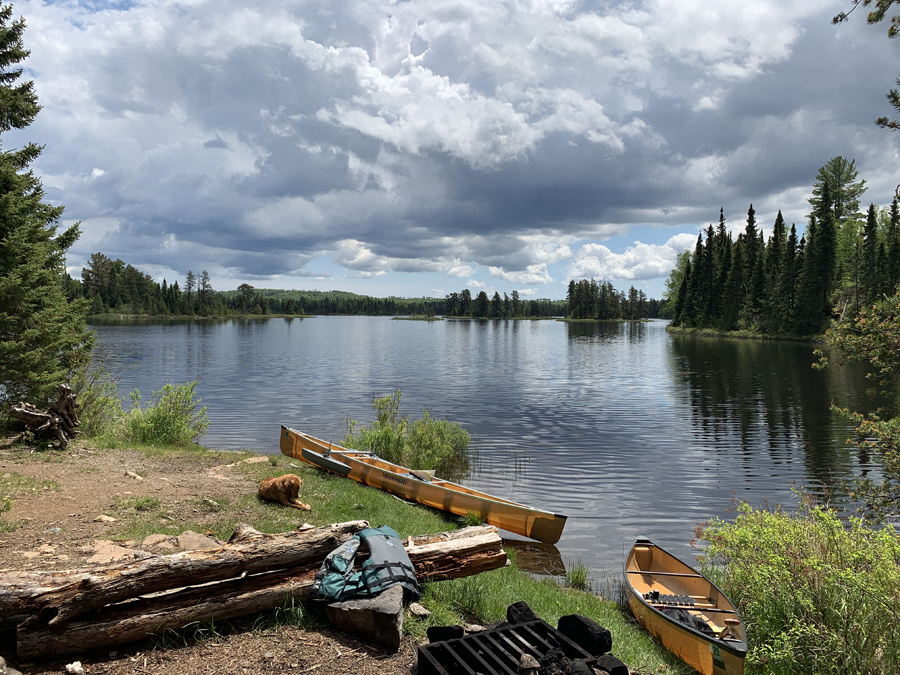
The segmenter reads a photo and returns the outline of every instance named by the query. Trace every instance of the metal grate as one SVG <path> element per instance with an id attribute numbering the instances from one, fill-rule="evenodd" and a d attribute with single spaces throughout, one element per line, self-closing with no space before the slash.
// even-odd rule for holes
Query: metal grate
<path id="1" fill-rule="evenodd" d="M 573 661 L 581 661 L 590 666 L 598 665 L 595 657 L 589 653 L 541 619 L 528 622 L 504 626 L 450 640 L 418 646 L 418 675 L 516 675 L 521 657 L 526 653 L 539 660 L 554 648 L 560 649 L 567 658 Z"/>

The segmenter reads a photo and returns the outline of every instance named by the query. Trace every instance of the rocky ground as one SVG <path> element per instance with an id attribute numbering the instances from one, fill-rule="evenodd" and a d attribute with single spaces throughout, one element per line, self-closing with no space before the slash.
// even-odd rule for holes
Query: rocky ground
<path id="1" fill-rule="evenodd" d="M 139 548 L 153 552 L 191 548 L 212 532 L 201 531 L 183 537 L 161 536 L 154 538 L 128 539 L 120 537 L 122 503 L 139 495 L 157 498 L 165 515 L 159 518 L 160 529 L 177 522 L 204 523 L 203 500 L 214 496 L 253 493 L 257 487 L 235 461 L 222 463 L 222 455 L 170 456 L 151 457 L 130 450 L 102 450 L 81 445 L 65 453 L 30 452 L 8 439 L 0 444 L 0 484 L 13 500 L 12 508 L 0 516 L 0 569 L 68 569 L 101 564 Z M 132 648 L 59 658 L 47 653 L 47 661 L 33 664 L 17 663 L 9 648 L 9 635 L 0 644 L 0 653 L 24 673 L 65 673 L 65 665 L 79 659 L 85 672 L 111 675 L 173 673 L 185 675 L 220 673 L 359 673 L 408 673 L 416 658 L 415 645 L 407 641 L 396 654 L 387 653 L 329 629 L 306 630 L 283 625 L 261 631 L 245 625 L 216 627 L 215 633 L 206 626 L 198 633 L 138 644 Z M 268 458 L 258 457 L 241 461 L 266 462 Z"/>

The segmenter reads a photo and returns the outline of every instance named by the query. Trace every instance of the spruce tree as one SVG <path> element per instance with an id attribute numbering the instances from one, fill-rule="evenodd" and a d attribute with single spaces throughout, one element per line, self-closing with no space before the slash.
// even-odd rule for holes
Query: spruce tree
<path id="1" fill-rule="evenodd" d="M 739 234 L 737 240 L 734 245 L 729 274 L 724 290 L 723 301 L 722 328 L 726 330 L 736 330 L 739 326 L 740 311 L 743 306 L 745 298 L 744 255 L 744 248 L 743 234 Z"/>
<path id="2" fill-rule="evenodd" d="M 11 402 L 26 400 L 40 407 L 45 406 L 59 384 L 67 382 L 73 373 L 89 361 L 94 336 L 86 327 L 87 301 L 68 301 L 65 290 L 65 253 L 80 235 L 78 223 L 58 234 L 58 224 L 64 209 L 43 203 L 44 192 L 40 181 L 28 167 L 40 155 L 42 147 L 29 143 L 20 149 L 0 151 L 0 411 L 6 410 Z M 12 5 L 0 5 L 0 134 L 28 127 L 40 110 L 32 81 L 17 83 L 22 74 L 22 67 L 16 67 L 30 55 L 23 45 L 24 19 L 12 20 Z"/>
<path id="3" fill-rule="evenodd" d="M 875 301 L 879 290 L 878 265 L 878 246 L 876 213 L 874 204 L 870 204 L 867 214 L 866 224 L 863 233 L 863 243 L 862 296 L 866 305 Z"/>
<path id="4" fill-rule="evenodd" d="M 891 203 L 888 228 L 887 243 L 887 271 L 888 287 L 886 291 L 889 295 L 893 294 L 897 289 L 898 284 L 900 284 L 900 204 L 896 195 Z"/>

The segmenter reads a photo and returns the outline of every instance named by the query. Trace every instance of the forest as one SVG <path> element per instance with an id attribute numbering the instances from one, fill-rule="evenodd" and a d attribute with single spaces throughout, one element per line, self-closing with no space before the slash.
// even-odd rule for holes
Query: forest
<path id="1" fill-rule="evenodd" d="M 823 333 L 832 317 L 840 320 L 888 294 L 892 294 L 900 281 L 900 211 L 896 195 L 889 207 L 869 206 L 865 214 L 860 212 L 860 198 L 866 190 L 865 180 L 859 180 L 854 161 L 838 156 L 819 169 L 809 202 L 811 208 L 804 234 L 798 239 L 796 224 L 788 228 L 779 210 L 768 239 L 757 222 L 752 204 L 748 210 L 745 227 L 735 240 L 726 225 L 724 211 L 720 210 L 718 226 L 711 225 L 699 235 L 693 252 L 682 252 L 667 282 L 668 301 L 663 313 L 672 318 L 672 326 L 720 331 L 741 331 L 768 336 L 809 336 Z"/>
<path id="2" fill-rule="evenodd" d="M 100 315 L 110 313 L 131 315 L 219 317 L 253 315 L 407 315 L 430 316 L 441 315 L 464 318 L 498 318 L 557 317 L 566 315 L 567 302 L 562 300 L 520 298 L 518 291 L 513 291 L 511 295 L 495 293 L 490 299 L 484 290 L 473 297 L 469 289 L 440 298 L 430 297 L 410 298 L 390 297 L 380 298 L 340 291 L 325 291 L 258 289 L 246 283 L 231 291 L 214 291 L 206 269 L 198 275 L 189 270 L 182 286 L 177 280 L 170 284 L 164 279 L 161 283 L 135 267 L 118 259 L 114 260 L 99 252 L 92 254 L 79 279 L 66 276 L 66 290 L 70 300 L 83 299 L 89 303 L 89 315 Z M 648 301 L 647 308 L 659 306 L 657 301 Z M 627 296 L 617 293 L 608 285 L 618 300 Z"/>

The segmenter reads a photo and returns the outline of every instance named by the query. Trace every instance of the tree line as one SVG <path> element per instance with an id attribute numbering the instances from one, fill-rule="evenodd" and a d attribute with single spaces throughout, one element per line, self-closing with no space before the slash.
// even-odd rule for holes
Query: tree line
<path id="1" fill-rule="evenodd" d="M 442 313 L 446 316 L 476 318 L 519 318 L 564 316 L 566 312 L 566 302 L 561 300 L 539 299 L 523 300 L 515 289 L 511 294 L 504 293 L 502 299 L 499 293 L 495 291 L 492 297 L 488 297 L 486 291 L 481 291 L 473 298 L 470 289 L 464 289 L 460 292 L 446 295 L 443 302 Z"/>
<path id="2" fill-rule="evenodd" d="M 658 317 L 662 301 L 654 299 L 648 299 L 645 293 L 631 286 L 627 292 L 618 292 L 609 281 L 598 282 L 593 279 L 576 281 L 570 281 L 567 293 L 567 319 L 632 320 Z"/>
<path id="3" fill-rule="evenodd" d="M 170 284 L 165 279 L 160 283 L 147 274 L 119 259 L 113 260 L 99 252 L 91 255 L 79 281 L 67 275 L 66 288 L 70 299 L 86 302 L 92 316 L 108 313 L 157 316 L 194 316 L 205 317 L 251 315 L 391 315 L 404 314 L 429 316 L 440 315 L 477 318 L 498 318 L 563 316 L 566 312 L 566 302 L 546 299 L 522 300 L 516 290 L 502 298 L 495 292 L 491 300 L 484 291 L 473 298 L 469 289 L 441 298 L 411 298 L 389 297 L 381 298 L 340 291 L 321 291 L 258 289 L 244 282 L 236 290 L 218 292 L 213 289 L 207 271 L 203 270 L 199 276 L 189 270 L 182 286 L 177 280 Z"/>
<path id="4" fill-rule="evenodd" d="M 729 331 L 744 330 L 765 335 L 813 335 L 823 333 L 832 317 L 839 319 L 895 291 L 900 281 L 900 210 L 896 196 L 889 208 L 880 209 L 872 203 L 864 216 L 859 210 L 859 199 L 866 189 L 864 180 L 859 180 L 854 161 L 838 156 L 819 169 L 809 202 L 812 208 L 804 234 L 799 239 L 795 224 L 788 229 L 779 210 L 768 239 L 758 226 L 752 204 L 748 210 L 745 227 L 735 241 L 726 226 L 724 211 L 720 210 L 718 226 L 710 225 L 699 237 L 693 251 L 681 254 L 667 282 L 668 300 L 666 308 L 674 326 Z"/>

